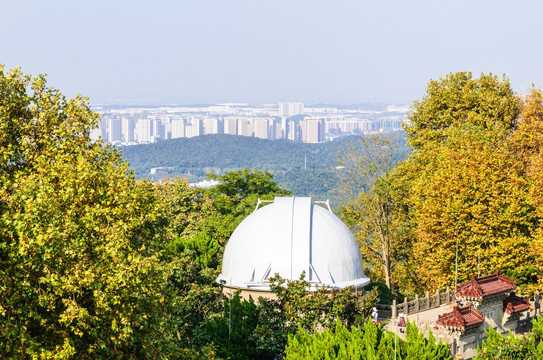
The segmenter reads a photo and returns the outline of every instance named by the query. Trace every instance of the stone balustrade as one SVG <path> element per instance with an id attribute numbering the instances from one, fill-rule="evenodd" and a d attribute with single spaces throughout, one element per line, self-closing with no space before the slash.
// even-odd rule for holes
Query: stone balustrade
<path id="1" fill-rule="evenodd" d="M 402 313 L 406 315 L 414 314 L 423 311 L 440 307 L 440 306 L 452 303 L 454 298 L 454 293 L 448 289 L 444 292 L 440 292 L 438 289 L 435 294 L 431 295 L 427 291 L 424 297 L 420 298 L 417 294 L 414 301 L 408 301 L 405 298 L 402 303 L 398 303 L 394 299 L 392 305 L 382 304 L 377 304 L 376 306 L 381 318 L 397 318 L 398 314 Z"/>

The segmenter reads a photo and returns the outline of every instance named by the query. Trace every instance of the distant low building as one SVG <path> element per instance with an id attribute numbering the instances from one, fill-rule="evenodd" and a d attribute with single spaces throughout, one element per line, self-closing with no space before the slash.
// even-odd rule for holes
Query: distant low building
<path id="1" fill-rule="evenodd" d="M 221 183 L 217 180 L 204 180 L 196 183 L 190 183 L 189 186 L 199 188 L 207 188 L 205 189 L 211 188 Z"/>
<path id="2" fill-rule="evenodd" d="M 164 166 L 160 167 L 150 168 L 150 173 L 151 175 L 158 174 L 171 173 L 169 172 L 173 171 L 173 167 L 166 167 Z"/>

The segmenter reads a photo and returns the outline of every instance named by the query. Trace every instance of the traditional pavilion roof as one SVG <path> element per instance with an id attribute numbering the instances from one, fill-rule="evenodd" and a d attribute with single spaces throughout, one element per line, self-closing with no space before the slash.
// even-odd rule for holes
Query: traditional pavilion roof
<path id="1" fill-rule="evenodd" d="M 454 306 L 452 312 L 445 313 L 438 316 L 437 324 L 445 327 L 451 329 L 458 330 L 464 333 L 468 328 L 480 325 L 484 320 L 482 312 L 478 310 L 470 304 L 463 307 Z"/>
<path id="2" fill-rule="evenodd" d="M 516 288 L 515 284 L 513 280 L 499 274 L 499 270 L 496 270 L 493 274 L 480 277 L 472 276 L 470 280 L 458 286 L 455 293 L 455 298 L 464 298 L 476 300 L 482 302 L 485 297 L 503 293 L 507 293 L 515 290 Z"/>
<path id="3" fill-rule="evenodd" d="M 528 298 L 524 298 L 522 297 L 516 296 L 513 291 L 507 298 L 503 300 L 503 306 L 504 312 L 510 315 L 512 314 L 521 312 L 529 310 L 531 305 Z"/>

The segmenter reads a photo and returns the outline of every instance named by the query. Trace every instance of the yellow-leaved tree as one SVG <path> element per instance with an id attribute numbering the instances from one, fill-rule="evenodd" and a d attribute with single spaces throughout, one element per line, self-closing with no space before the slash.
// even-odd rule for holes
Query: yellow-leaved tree
<path id="1" fill-rule="evenodd" d="M 168 271 L 159 260 L 156 248 L 155 206 L 150 192 L 133 178 L 118 152 L 100 142 L 92 142 L 89 137 L 90 130 L 97 126 L 98 115 L 91 111 L 87 99 L 81 96 L 68 100 L 57 90 L 48 87 L 43 76 L 33 77 L 24 74 L 18 69 L 6 72 L 0 67 L 0 352 L 4 358 L 64 359 L 69 358 L 156 358 L 174 353 L 171 338 L 175 332 L 170 326 L 169 309 L 173 304 L 167 285 Z"/>
<path id="2" fill-rule="evenodd" d="M 463 72 L 449 75 L 437 81 L 430 81 L 426 96 L 412 107 L 406 128 L 409 143 L 414 149 L 410 157 L 395 170 L 395 182 L 403 187 L 407 195 L 403 200 L 408 213 L 413 241 L 413 260 L 417 267 L 417 280 L 411 285 L 419 291 L 455 285 L 456 259 L 458 263 L 458 283 L 467 280 L 471 275 L 484 274 L 499 269 L 515 279 L 522 288 L 536 280 L 535 266 L 538 255 L 532 249 L 534 232 L 541 216 L 536 209 L 533 189 L 538 177 L 530 175 L 526 152 L 531 138 L 536 135 L 537 126 L 524 126 L 526 134 L 520 136 L 518 132 L 531 114 L 529 97 L 525 102 L 513 92 L 507 79 L 485 74 L 476 79 L 469 73 Z M 534 157 L 531 167 L 535 170 L 537 162 Z"/>

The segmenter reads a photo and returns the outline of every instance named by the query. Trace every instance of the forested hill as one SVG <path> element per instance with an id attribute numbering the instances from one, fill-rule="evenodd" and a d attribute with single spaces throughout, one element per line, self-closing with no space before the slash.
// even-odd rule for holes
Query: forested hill
<path id="1" fill-rule="evenodd" d="M 270 171 L 275 174 L 276 181 L 298 195 L 326 195 L 336 182 L 333 170 L 338 163 L 337 154 L 358 143 L 360 138 L 356 136 L 342 137 L 330 142 L 315 144 L 308 144 L 286 140 L 268 140 L 251 137 L 228 135 L 207 135 L 191 138 L 182 138 L 162 141 L 152 144 L 121 147 L 123 157 L 128 161 L 137 178 L 149 178 L 153 180 L 168 176 L 189 177 L 191 182 L 203 179 L 207 173 L 223 174 L 229 171 L 247 168 Z M 150 168 L 165 167 L 171 168 L 151 174 Z M 396 134 L 403 140 L 404 134 Z"/>

